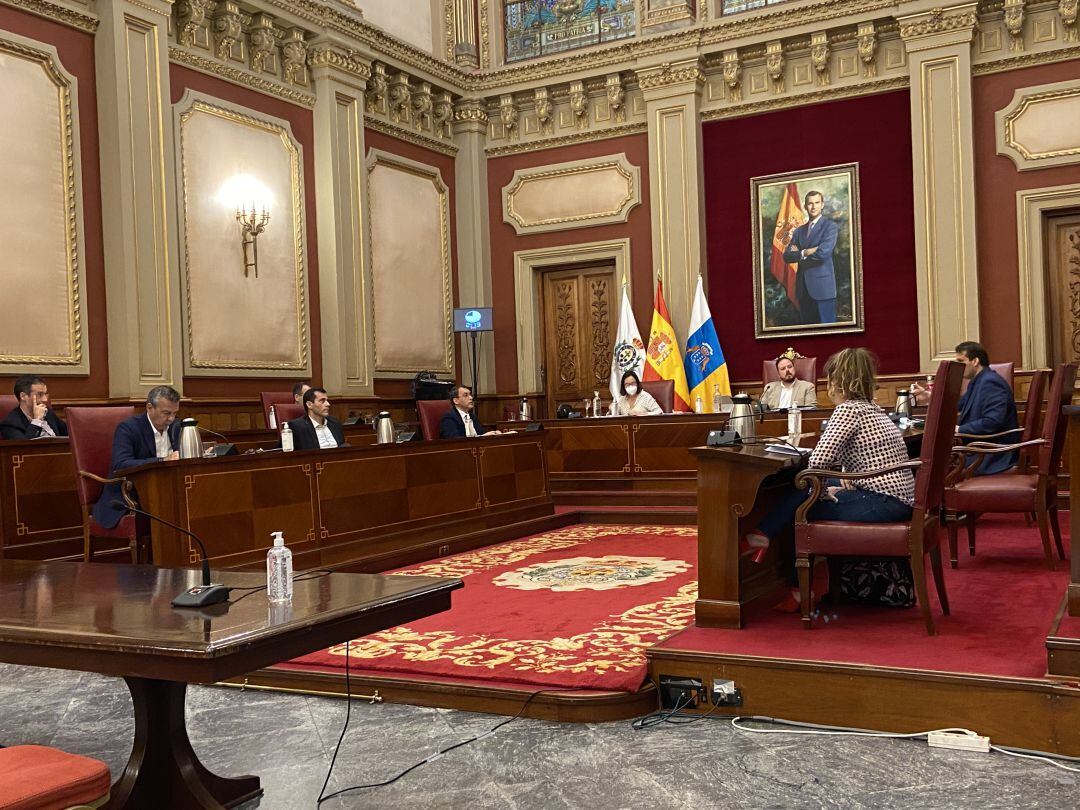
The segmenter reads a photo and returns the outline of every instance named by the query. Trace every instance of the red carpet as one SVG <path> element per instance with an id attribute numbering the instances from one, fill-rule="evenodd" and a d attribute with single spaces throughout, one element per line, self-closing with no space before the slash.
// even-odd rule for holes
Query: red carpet
<path id="1" fill-rule="evenodd" d="M 349 666 L 366 674 L 464 679 L 526 685 L 531 687 L 637 691 L 646 680 L 645 650 L 691 623 L 696 595 L 696 527 L 578 525 L 392 572 L 400 574 L 462 577 L 466 587 L 454 594 L 452 610 L 352 642 Z M 344 665 L 344 644 L 291 661 L 289 667 L 340 668 Z"/>
<path id="2" fill-rule="evenodd" d="M 751 606 L 744 630 L 721 630 L 692 627 L 660 643 L 658 647 L 801 660 L 816 660 L 976 674 L 1038 678 L 1046 675 L 1045 641 L 1068 584 L 1068 562 L 1058 562 L 1053 573 L 1046 568 L 1037 528 L 1027 528 L 1021 516 L 983 518 L 978 525 L 976 557 L 968 557 L 966 534 L 960 531 L 960 569 L 950 570 L 946 561 L 946 584 L 952 615 L 941 617 L 931 582 L 932 613 L 939 635 L 928 637 L 917 608 L 895 609 L 843 604 L 827 610 L 828 624 L 819 617 L 811 631 L 802 630 L 800 616 L 773 612 L 767 599 Z M 1068 512 L 1062 512 L 1061 521 L 1068 553 Z"/>

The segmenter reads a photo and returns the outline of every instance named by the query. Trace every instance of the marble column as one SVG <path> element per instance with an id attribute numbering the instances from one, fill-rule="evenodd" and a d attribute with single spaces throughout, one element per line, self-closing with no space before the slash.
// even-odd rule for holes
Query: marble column
<path id="1" fill-rule="evenodd" d="M 458 296 L 459 306 L 492 306 L 491 262 L 487 164 L 484 150 L 488 120 L 486 108 L 482 100 L 463 100 L 456 104 L 453 121 L 454 138 L 459 149 L 455 162 L 455 179 L 457 238 Z M 496 394 L 494 368 L 494 341 L 492 333 L 481 336 L 477 380 L 480 394 Z M 459 339 L 460 366 L 463 374 L 469 374 L 472 348 L 464 334 Z"/>
<path id="2" fill-rule="evenodd" d="M 366 188 L 364 112 L 367 81 L 371 75 L 371 60 L 328 39 L 313 40 L 309 50 L 309 65 L 316 96 L 314 116 L 315 142 L 315 170 L 323 384 L 332 395 L 361 396 L 373 394 L 374 354 L 369 249 L 366 243 Z"/>
<path id="3" fill-rule="evenodd" d="M 168 56 L 168 28 L 172 2 L 157 0 L 99 0 L 95 7 L 101 22 L 94 42 L 99 124 L 104 253 L 106 273 L 110 395 L 116 397 L 141 397 L 154 385 L 168 384 L 181 389 L 183 361 L 180 322 L 174 150 L 172 132 Z"/>
<path id="4" fill-rule="evenodd" d="M 909 62 L 913 166 L 920 365 L 923 371 L 932 371 L 941 359 L 953 359 L 955 345 L 966 340 L 979 340 L 979 322 L 972 119 L 971 44 L 977 24 L 976 3 L 972 2 L 898 18 Z"/>
<path id="5" fill-rule="evenodd" d="M 653 264 L 662 274 L 666 299 L 679 342 L 685 339 L 698 272 L 705 269 L 703 166 L 701 127 L 699 112 L 705 76 L 699 57 L 637 69 L 638 82 L 645 99 L 648 124 L 650 196 Z"/>

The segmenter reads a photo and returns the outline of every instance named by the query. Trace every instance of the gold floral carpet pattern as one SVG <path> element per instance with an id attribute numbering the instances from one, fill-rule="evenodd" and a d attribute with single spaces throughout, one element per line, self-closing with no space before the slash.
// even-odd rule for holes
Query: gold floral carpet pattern
<path id="1" fill-rule="evenodd" d="M 373 673 L 511 682 L 545 687 L 636 691 L 644 682 L 646 671 L 645 650 L 691 623 L 696 595 L 696 527 L 586 525 L 567 528 L 403 569 L 396 574 L 462 577 L 466 587 L 455 593 L 452 610 L 349 643 L 350 669 Z M 336 668 L 344 667 L 345 644 L 296 659 L 292 664 Z"/>

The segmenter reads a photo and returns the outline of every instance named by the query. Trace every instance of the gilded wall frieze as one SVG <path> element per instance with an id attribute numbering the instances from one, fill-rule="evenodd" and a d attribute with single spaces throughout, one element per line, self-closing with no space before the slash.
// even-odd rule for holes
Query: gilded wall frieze
<path id="1" fill-rule="evenodd" d="M 319 45 L 310 48 L 308 54 L 308 67 L 332 67 L 349 73 L 365 81 L 372 79 L 372 66 L 355 52 L 351 51 L 343 51 L 327 46 Z"/>
<path id="2" fill-rule="evenodd" d="M 903 75 L 824 89 L 731 105 L 703 110 L 701 114 L 702 121 L 721 120 L 828 101 L 901 89 L 909 87 L 909 79 L 907 75 Z"/>
<path id="3" fill-rule="evenodd" d="M 459 148 L 451 142 L 441 140 L 419 133 L 414 129 L 408 128 L 377 118 L 365 117 L 364 121 L 365 127 L 390 137 L 410 143 L 450 157 L 456 156 Z"/>
<path id="4" fill-rule="evenodd" d="M 697 59 L 684 63 L 665 63 L 656 67 L 640 69 L 636 71 L 638 85 L 643 92 L 667 86 L 691 83 L 699 86 L 705 82 L 705 73 Z"/>
<path id="5" fill-rule="evenodd" d="M 546 149 L 551 149 L 581 143 L 598 141 L 647 132 L 647 124 L 645 120 L 602 129 L 578 132 L 549 138 L 542 138 L 519 144 L 492 146 L 485 148 L 485 154 L 489 157 L 498 157 Z"/>
<path id="6" fill-rule="evenodd" d="M 1058 11 L 1062 24 L 1065 29 L 1065 41 L 1077 41 L 1078 0 L 1060 0 L 1058 6 Z"/>
<path id="7" fill-rule="evenodd" d="M 184 65 L 191 68 L 264 93 L 278 97 L 295 104 L 313 108 L 315 104 L 315 97 L 265 77 L 256 75 L 249 71 L 220 62 L 212 58 L 191 52 L 178 46 L 170 46 L 169 51 L 170 61 Z"/>
<path id="8" fill-rule="evenodd" d="M 96 33 L 99 23 L 98 18 L 80 12 L 62 5 L 41 0 L 2 0 L 2 4 L 25 11 L 30 13 L 91 34 Z"/>
<path id="9" fill-rule="evenodd" d="M 935 8 L 927 15 L 919 14 L 913 21 L 900 20 L 900 35 L 905 39 L 930 36 L 973 28 L 978 25 L 978 13 L 974 10 L 969 10 L 958 13 L 950 13 L 940 8 Z"/>

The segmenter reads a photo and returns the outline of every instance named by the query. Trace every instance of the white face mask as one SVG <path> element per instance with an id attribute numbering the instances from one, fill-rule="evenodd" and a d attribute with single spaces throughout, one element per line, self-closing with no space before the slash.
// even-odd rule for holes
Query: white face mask
<path id="1" fill-rule="evenodd" d="M 635 385 L 629 384 L 625 386 L 626 395 L 630 396 L 634 396 L 638 391 L 638 387 Z"/>

